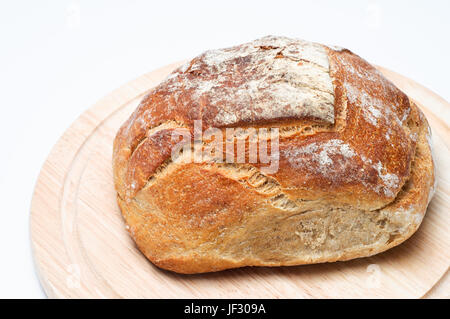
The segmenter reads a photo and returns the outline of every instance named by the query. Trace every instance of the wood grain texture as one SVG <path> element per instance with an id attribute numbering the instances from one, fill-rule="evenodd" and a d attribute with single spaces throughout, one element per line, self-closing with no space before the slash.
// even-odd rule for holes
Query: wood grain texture
<path id="1" fill-rule="evenodd" d="M 37 182 L 31 208 L 31 235 L 33 252 L 41 283 L 48 296 L 52 298 L 276 298 L 310 298 L 314 297 L 359 298 L 393 298 L 448 297 L 448 269 L 450 262 L 450 158 L 449 145 L 450 129 L 433 111 L 450 105 L 432 92 L 416 83 L 393 72 L 380 68 L 385 75 L 415 100 L 425 113 L 432 127 L 437 172 L 438 186 L 423 223 L 415 235 L 400 246 L 378 255 L 346 262 L 290 267 L 268 268 L 244 268 L 200 275 L 181 275 L 161 270 L 153 266 L 138 250 L 124 228 L 124 224 L 116 203 L 111 164 L 112 142 L 118 128 L 136 107 L 143 95 L 176 67 L 178 63 L 147 74 L 112 92 L 77 119 L 56 144 L 43 167 Z"/>

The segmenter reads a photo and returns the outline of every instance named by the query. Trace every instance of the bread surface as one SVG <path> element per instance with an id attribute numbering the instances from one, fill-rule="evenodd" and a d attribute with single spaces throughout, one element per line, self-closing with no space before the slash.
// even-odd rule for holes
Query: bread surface
<path id="1" fill-rule="evenodd" d="M 245 44 L 225 49 L 207 51 L 180 67 L 149 92 L 118 132 L 114 142 L 113 170 L 118 202 L 129 232 L 144 255 L 157 266 L 180 273 L 200 273 L 245 266 L 285 266 L 345 260 L 377 254 L 403 242 L 418 229 L 434 190 L 434 166 L 430 147 L 431 133 L 426 118 L 413 102 L 369 63 L 348 50 L 295 39 L 269 36 Z M 225 140 L 214 140 L 221 153 L 198 161 L 193 160 L 196 149 L 204 150 L 212 140 L 202 141 L 199 146 L 191 139 L 192 152 L 175 152 L 180 145 L 179 132 L 189 132 L 194 140 L 196 121 L 201 121 L 203 134 L 213 128 L 224 133 L 231 128 L 240 130 L 231 141 L 233 151 L 231 156 Z M 276 155 L 276 169 L 268 170 L 268 163 L 259 157 L 252 161 L 248 148 L 244 149 L 243 161 L 237 159 L 239 141 L 249 147 L 251 132 L 266 132 L 274 128 L 278 130 L 278 145 L 275 151 L 268 134 L 257 134 L 255 144 Z"/>

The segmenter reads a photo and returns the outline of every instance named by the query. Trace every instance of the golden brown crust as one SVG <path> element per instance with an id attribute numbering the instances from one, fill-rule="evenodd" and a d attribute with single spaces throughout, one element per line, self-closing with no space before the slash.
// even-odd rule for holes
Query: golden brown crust
<path id="1" fill-rule="evenodd" d="M 113 167 L 119 205 L 132 236 L 143 253 L 159 267 L 183 273 L 198 273 L 245 266 L 274 266 L 336 261 L 372 255 L 390 248 L 406 240 L 418 227 L 425 213 L 434 181 L 433 164 L 428 139 L 430 135 L 427 121 L 415 104 L 371 65 L 348 50 L 337 50 L 303 41 L 277 37 L 268 37 L 228 49 L 207 52 L 179 68 L 145 97 L 131 117 L 120 129 L 114 142 Z M 266 163 L 258 162 L 250 164 L 188 163 L 171 161 L 171 153 L 179 140 L 173 139 L 173 132 L 184 127 L 193 132 L 194 120 L 202 120 L 204 131 L 210 127 L 276 127 L 280 129 L 279 166 L 276 172 L 266 173 L 262 170 Z"/>

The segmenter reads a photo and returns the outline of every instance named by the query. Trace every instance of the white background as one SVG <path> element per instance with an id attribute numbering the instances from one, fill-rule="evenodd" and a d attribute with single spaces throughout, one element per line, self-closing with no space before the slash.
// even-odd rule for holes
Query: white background
<path id="1" fill-rule="evenodd" d="M 0 5 L 0 137 L 1 141 L 0 174 L 1 217 L 0 222 L 0 297 L 45 297 L 34 271 L 29 240 L 29 209 L 33 188 L 40 168 L 55 142 L 68 126 L 86 109 L 113 89 L 147 72 L 170 63 L 192 57 L 207 49 L 225 47 L 244 42 L 269 34 L 288 36 L 347 47 L 371 62 L 388 67 L 419 82 L 450 101 L 450 43 L 449 39 L 450 25 L 450 1 L 380 1 L 280 1 L 170 1 L 55 1 L 3 1 Z"/>

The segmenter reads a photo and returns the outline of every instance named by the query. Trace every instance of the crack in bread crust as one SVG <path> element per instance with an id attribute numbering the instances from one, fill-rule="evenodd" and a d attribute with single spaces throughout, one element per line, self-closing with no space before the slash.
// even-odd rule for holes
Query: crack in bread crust
<path id="1" fill-rule="evenodd" d="M 280 129 L 279 138 L 284 139 L 299 136 L 310 136 L 320 132 L 337 132 L 339 128 L 341 131 L 345 126 L 345 122 L 341 125 L 342 118 L 337 118 L 337 124 L 333 126 L 328 126 L 316 124 L 280 125 L 276 128 Z M 130 166 L 130 162 L 134 155 L 144 144 L 150 137 L 157 136 L 161 131 L 168 130 L 187 129 L 189 133 L 193 137 L 193 129 L 186 126 L 179 122 L 173 121 L 167 121 L 149 129 L 145 135 L 131 152 L 127 164 L 127 170 Z M 129 180 L 126 187 L 131 191 L 127 193 L 131 196 L 131 194 L 135 194 L 145 187 L 149 180 L 154 178 L 157 171 L 162 169 L 160 167 L 156 166 L 153 168 L 155 173 L 151 172 L 146 177 L 147 181 L 140 188 L 136 188 L 133 184 L 140 183 L 136 180 Z M 260 129 L 268 127 L 261 126 L 259 127 L 249 126 L 249 127 L 238 128 L 244 131 L 243 135 L 246 136 L 245 143 L 248 143 L 248 137 L 245 132 L 246 129 L 255 129 L 258 133 Z M 269 140 L 271 135 L 258 134 L 257 145 L 263 140 Z M 167 158 L 164 158 L 161 165 L 167 166 L 173 162 L 169 159 L 169 152 L 167 152 Z M 226 142 L 226 128 L 221 128 L 220 130 L 224 137 L 224 146 Z M 235 147 L 243 138 L 235 137 L 233 142 Z M 204 149 L 208 147 L 208 143 L 204 142 Z M 224 158 L 226 152 L 221 153 Z M 133 169 L 135 168 L 131 165 Z"/>

